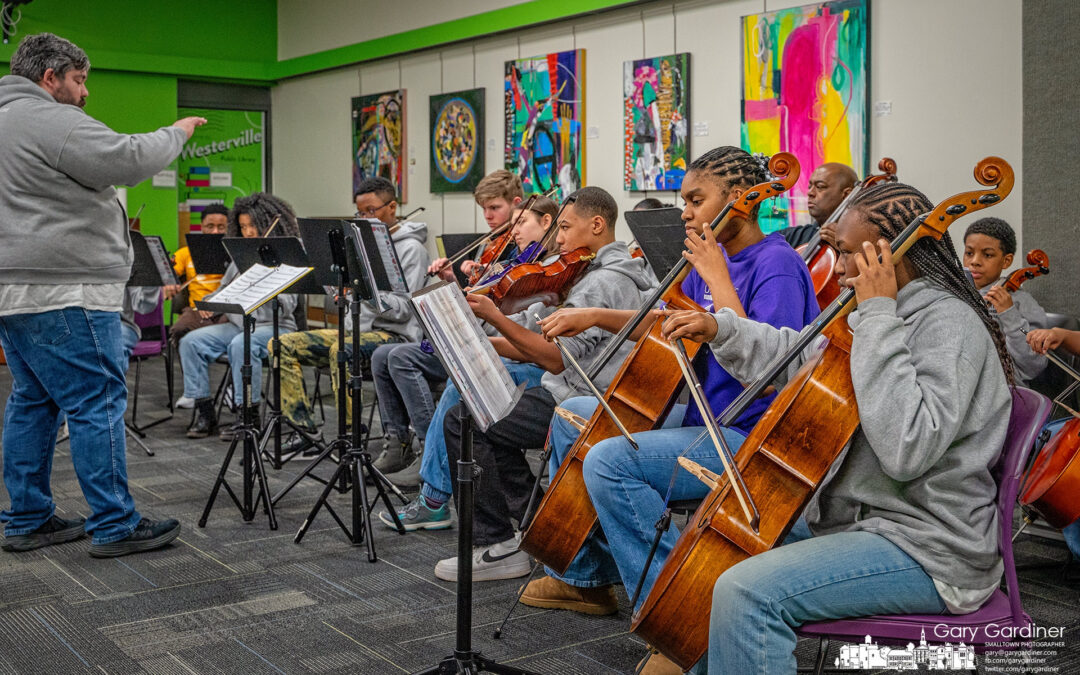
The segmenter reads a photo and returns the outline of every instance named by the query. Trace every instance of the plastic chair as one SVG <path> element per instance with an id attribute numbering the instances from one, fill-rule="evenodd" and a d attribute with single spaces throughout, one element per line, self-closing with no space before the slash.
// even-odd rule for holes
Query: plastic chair
<path id="1" fill-rule="evenodd" d="M 1025 464 L 1038 435 L 1049 415 L 1053 403 L 1048 398 L 1030 389 L 1015 387 L 1012 392 L 1013 405 L 1003 451 L 992 473 L 998 484 L 999 548 L 1003 559 L 1006 593 L 999 588 L 979 610 L 966 615 L 906 615 L 876 616 L 805 624 L 796 631 L 802 637 L 819 637 L 819 649 L 813 672 L 822 673 L 830 639 L 859 643 L 867 634 L 882 643 L 893 644 L 919 643 L 928 629 L 933 636 L 935 626 L 947 626 L 954 636 L 961 628 L 968 639 L 964 641 L 977 652 L 1001 647 L 987 647 L 988 643 L 1002 644 L 1002 631 L 1007 627 L 1027 626 L 1032 621 L 1022 608 L 1012 546 L 1013 510 Z M 996 627 L 988 634 L 986 628 L 992 624 Z"/>
<path id="2" fill-rule="evenodd" d="M 153 329 L 157 331 L 156 337 L 138 340 L 129 359 L 135 362 L 136 372 L 132 405 L 131 428 L 142 437 L 145 430 L 173 418 L 174 383 L 172 363 L 172 352 L 164 322 L 163 303 L 162 295 L 159 295 L 157 306 L 152 312 L 145 314 L 135 312 L 134 319 L 142 334 L 151 334 Z M 141 381 L 141 364 L 144 360 L 162 356 L 165 366 L 169 405 L 169 415 L 142 426 L 138 426 L 137 419 L 139 393 Z"/>

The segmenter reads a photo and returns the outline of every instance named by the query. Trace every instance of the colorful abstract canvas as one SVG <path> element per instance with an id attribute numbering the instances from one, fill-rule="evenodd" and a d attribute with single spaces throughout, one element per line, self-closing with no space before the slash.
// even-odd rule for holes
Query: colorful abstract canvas
<path id="1" fill-rule="evenodd" d="M 570 194 L 584 183 L 584 147 L 582 131 L 585 123 L 585 50 L 580 49 L 509 61 L 505 65 L 505 167 L 521 176 L 526 193 L 546 191 L 558 186 L 561 197 Z"/>
<path id="2" fill-rule="evenodd" d="M 689 119 L 690 53 L 682 53 L 668 56 L 624 62 L 623 86 L 624 96 L 624 189 L 634 191 L 657 190 L 679 190 L 689 161 Z"/>
<path id="3" fill-rule="evenodd" d="M 472 192 L 485 173 L 484 148 L 484 88 L 430 96 L 431 155 L 430 162 L 430 192 L 435 193 L 458 192 Z"/>
<path id="4" fill-rule="evenodd" d="M 404 165 L 405 131 L 405 89 L 352 98 L 352 119 L 353 185 L 354 191 L 363 180 L 376 176 L 388 179 L 395 185 L 400 203 L 407 201 Z"/>
<path id="5" fill-rule="evenodd" d="M 747 16 L 742 18 L 743 82 L 741 141 L 744 149 L 769 155 L 782 151 L 792 152 L 800 161 L 801 175 L 796 187 L 773 205 L 769 229 L 809 222 L 805 204 L 809 177 L 814 168 L 828 161 L 848 164 L 862 176 L 867 172 L 869 147 L 868 98 L 868 0 L 835 0 Z"/>

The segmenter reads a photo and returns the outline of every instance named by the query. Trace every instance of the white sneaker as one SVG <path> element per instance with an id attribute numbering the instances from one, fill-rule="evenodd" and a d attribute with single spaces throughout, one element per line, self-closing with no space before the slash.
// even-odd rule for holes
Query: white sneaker
<path id="1" fill-rule="evenodd" d="M 194 399 L 181 395 L 181 397 L 175 402 L 174 407 L 180 409 L 192 409 L 194 406 Z"/>
<path id="2" fill-rule="evenodd" d="M 487 581 L 516 578 L 528 575 L 531 568 L 528 554 L 518 549 L 518 540 L 514 538 L 497 544 L 473 548 L 472 565 L 472 581 Z M 435 565 L 435 576 L 442 580 L 456 582 L 458 578 L 458 561 L 456 556 L 441 560 Z"/>

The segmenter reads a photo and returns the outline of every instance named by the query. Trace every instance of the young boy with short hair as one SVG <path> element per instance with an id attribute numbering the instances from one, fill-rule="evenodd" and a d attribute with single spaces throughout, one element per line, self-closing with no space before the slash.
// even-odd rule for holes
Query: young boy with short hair
<path id="1" fill-rule="evenodd" d="M 1022 289 L 1011 293 L 997 283 L 1005 269 L 1012 265 L 1016 248 L 1015 233 L 1008 223 L 1000 218 L 986 217 L 974 222 L 965 230 L 963 264 L 970 272 L 976 287 L 985 299 L 996 311 L 996 318 L 1006 338 L 1008 350 L 1013 360 L 1017 377 L 1026 385 L 1046 368 L 1047 359 L 1034 351 L 1027 343 L 1026 331 L 1047 327 L 1046 312 L 1031 295 Z"/>

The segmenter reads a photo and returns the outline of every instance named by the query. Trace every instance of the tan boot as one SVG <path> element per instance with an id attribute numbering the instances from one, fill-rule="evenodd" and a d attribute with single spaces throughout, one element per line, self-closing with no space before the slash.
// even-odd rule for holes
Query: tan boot
<path id="1" fill-rule="evenodd" d="M 617 599 L 612 585 L 592 588 L 582 588 L 573 586 L 549 576 L 545 576 L 529 582 L 519 602 L 532 607 L 551 609 L 564 609 L 592 615 L 609 615 L 618 612 Z"/>
<path id="2" fill-rule="evenodd" d="M 639 675 L 683 675 L 683 670 L 668 658 L 657 652 L 651 651 L 638 665 L 637 671 Z"/>

